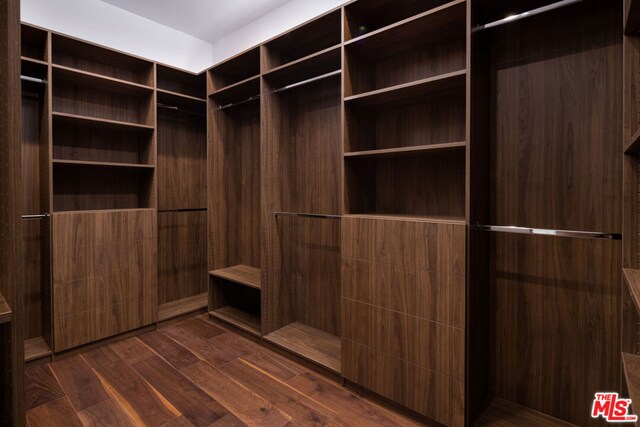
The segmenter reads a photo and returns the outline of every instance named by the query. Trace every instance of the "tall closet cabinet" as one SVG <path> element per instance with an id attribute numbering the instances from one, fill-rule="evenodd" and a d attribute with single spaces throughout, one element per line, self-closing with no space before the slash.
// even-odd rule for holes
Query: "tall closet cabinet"
<path id="1" fill-rule="evenodd" d="M 620 320 L 623 251 L 628 268 L 633 265 L 636 242 L 622 245 L 622 84 L 623 56 L 622 1 L 567 1 L 356 0 L 220 63 L 207 71 L 209 171 L 209 315 L 368 394 L 373 394 L 425 421 L 449 425 L 491 424 L 512 417 L 522 425 L 598 425 L 589 415 L 594 392 L 621 389 Z M 627 28 L 623 58 L 626 72 L 625 142 L 637 131 L 637 30 Z M 632 153 L 625 156 L 628 210 L 625 227 L 637 228 L 637 165 Z M 637 346 L 623 350 L 637 354 Z"/>
<path id="2" fill-rule="evenodd" d="M 22 24 L 22 182 L 21 201 L 25 299 L 25 358 L 27 362 L 57 355 L 71 349 L 142 328 L 181 314 L 206 307 L 206 160 L 205 75 L 197 76 L 39 28 Z"/>

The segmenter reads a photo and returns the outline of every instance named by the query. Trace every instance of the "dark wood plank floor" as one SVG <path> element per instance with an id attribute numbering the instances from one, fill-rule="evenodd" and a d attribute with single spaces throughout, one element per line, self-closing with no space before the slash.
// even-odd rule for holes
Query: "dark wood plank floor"
<path id="1" fill-rule="evenodd" d="M 107 346 L 45 365 L 27 369 L 27 418 L 29 426 L 246 426 L 308 426 L 321 425 L 344 426 L 408 426 L 417 424 L 346 389 L 340 385 L 213 323 L 204 315 Z"/>

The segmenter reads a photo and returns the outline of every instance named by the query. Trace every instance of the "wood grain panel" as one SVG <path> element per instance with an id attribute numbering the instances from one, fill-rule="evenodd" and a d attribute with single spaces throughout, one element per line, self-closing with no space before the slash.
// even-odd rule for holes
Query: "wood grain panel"
<path id="1" fill-rule="evenodd" d="M 165 304 L 172 301 L 179 300 L 203 293 L 207 291 L 208 278 L 207 245 L 207 212 L 164 212 L 158 213 L 158 299 L 160 304 Z"/>
<path id="2" fill-rule="evenodd" d="M 342 257 L 389 264 L 410 269 L 417 269 L 461 276 L 465 275 L 465 225 L 455 224 L 436 223 L 424 221 L 403 221 L 344 217 L 342 221 Z"/>
<path id="3" fill-rule="evenodd" d="M 157 331 L 153 331 L 151 332 L 140 336 L 140 340 L 143 342 L 155 352 L 161 356 L 176 369 L 180 370 L 189 366 L 190 366 L 199 361 L 197 357 L 187 349 L 165 335 Z"/>
<path id="4" fill-rule="evenodd" d="M 61 398 L 27 412 L 26 419 L 31 427 L 53 427 L 60 426 L 59 422 L 55 420 L 65 420 L 63 425 L 71 427 L 82 427 L 83 425 L 67 398 Z"/>
<path id="5" fill-rule="evenodd" d="M 59 351 L 141 327 L 155 321 L 157 316 L 157 249 L 156 212 L 141 211 L 86 213 L 53 215 L 52 219 L 54 248 L 53 269 L 55 336 L 55 350 Z"/>
<path id="6" fill-rule="evenodd" d="M 64 397 L 64 393 L 61 388 L 49 367 L 45 365 L 27 369 L 25 372 L 26 393 L 25 398 L 25 404 L 27 411 L 37 407 L 51 402 L 60 398 Z"/>
<path id="7" fill-rule="evenodd" d="M 77 355 L 52 363 L 50 366 L 55 377 L 64 391 L 74 409 L 78 412 L 111 398 L 104 388 L 98 377 L 82 357 Z"/>
<path id="8" fill-rule="evenodd" d="M 387 398 L 443 424 L 449 424 L 451 415 L 451 384 L 454 380 L 446 376 L 374 350 L 349 340 L 343 340 L 342 350 L 343 370 L 343 375 L 346 379 L 354 382 L 382 396 Z"/>
<path id="9" fill-rule="evenodd" d="M 158 184 L 158 209 L 188 209 L 203 208 L 207 206 L 207 181 L 206 177 L 207 159 L 206 130 L 206 120 L 202 117 L 173 110 L 158 109 L 157 131 L 158 137 L 157 145 L 158 162 L 157 166 Z"/>

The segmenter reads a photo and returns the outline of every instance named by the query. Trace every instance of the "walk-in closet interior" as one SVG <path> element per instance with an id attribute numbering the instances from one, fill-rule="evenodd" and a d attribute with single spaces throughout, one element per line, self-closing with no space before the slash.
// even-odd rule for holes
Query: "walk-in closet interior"
<path id="1" fill-rule="evenodd" d="M 245 27 L 235 28 L 237 16 L 217 16 L 218 40 L 204 56 L 206 66 L 183 66 L 197 51 L 178 48 L 206 19 L 175 27 L 176 40 L 157 40 L 150 54 L 141 53 L 146 25 L 171 26 L 184 13 L 207 16 L 200 1 L 186 1 L 182 10 L 150 1 L 89 0 L 102 6 L 86 22 L 113 28 L 111 45 L 83 25 L 64 31 L 52 17 L 50 29 L 33 11 L 40 0 L 19 0 L 0 0 L 0 361 L 0 424 L 16 426 L 278 426 L 293 425 L 598 426 L 634 420 L 640 387 L 640 0 L 325 0 L 321 6 L 298 0 L 265 1 L 245 12 Z M 126 33 L 132 15 L 141 25 L 139 32 Z M 114 9 L 128 19 L 108 21 Z"/>

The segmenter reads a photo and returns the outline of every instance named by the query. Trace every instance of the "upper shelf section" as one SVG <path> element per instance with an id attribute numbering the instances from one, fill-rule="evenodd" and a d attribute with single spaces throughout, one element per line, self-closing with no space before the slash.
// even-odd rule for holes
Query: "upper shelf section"
<path id="1" fill-rule="evenodd" d="M 206 100 L 206 80 L 205 73 L 196 75 L 184 72 L 167 66 L 157 65 L 157 88 L 163 91 L 198 99 Z"/>
<path id="2" fill-rule="evenodd" d="M 625 0 L 625 18 L 624 22 L 625 27 L 624 30 L 626 35 L 640 36 L 640 0 Z"/>
<path id="3" fill-rule="evenodd" d="M 400 2 L 389 0 L 369 0 L 355 2 L 345 6 L 345 42 L 379 30 L 390 25 L 446 4 L 450 0 L 405 0 Z"/>
<path id="4" fill-rule="evenodd" d="M 335 10 L 298 27 L 266 43 L 264 51 L 265 52 L 263 72 L 267 72 L 333 47 L 339 46 L 341 42 L 341 10 Z"/>
<path id="5" fill-rule="evenodd" d="M 48 59 L 47 44 L 47 32 L 38 28 L 23 24 L 21 25 L 21 56 L 28 58 L 46 62 Z"/>
<path id="6" fill-rule="evenodd" d="M 111 50 L 59 35 L 52 34 L 52 62 L 57 65 L 106 77 L 129 82 L 149 87 L 155 86 L 154 77 L 154 63 Z"/>
<path id="7" fill-rule="evenodd" d="M 208 95 L 256 76 L 260 76 L 260 47 L 257 46 L 251 49 L 233 57 L 209 70 L 208 75 L 209 80 L 208 85 Z"/>

